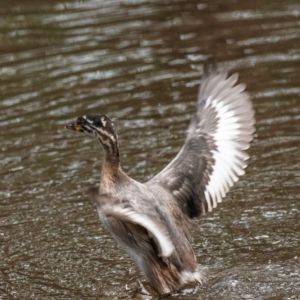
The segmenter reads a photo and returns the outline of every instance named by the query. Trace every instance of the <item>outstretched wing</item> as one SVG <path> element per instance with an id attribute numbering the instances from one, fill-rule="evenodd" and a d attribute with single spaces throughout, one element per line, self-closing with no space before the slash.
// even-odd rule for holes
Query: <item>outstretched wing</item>
<path id="1" fill-rule="evenodd" d="M 216 65 L 205 67 L 197 103 L 197 111 L 192 120 L 188 129 L 188 134 L 183 147 L 175 158 L 157 175 L 145 184 L 158 184 L 169 190 L 174 196 L 185 213 L 191 218 L 204 214 L 216 207 L 229 190 L 244 172 L 247 165 L 246 161 L 249 157 L 245 151 L 250 145 L 255 129 L 254 111 L 249 96 L 245 91 L 245 85 L 241 84 L 236 85 L 238 75 L 234 74 L 228 78 L 226 70 L 219 70 Z"/>

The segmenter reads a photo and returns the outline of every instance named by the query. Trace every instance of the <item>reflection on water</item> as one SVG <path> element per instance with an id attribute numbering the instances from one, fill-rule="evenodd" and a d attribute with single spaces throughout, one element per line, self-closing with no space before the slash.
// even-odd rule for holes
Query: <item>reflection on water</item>
<path id="1" fill-rule="evenodd" d="M 139 280 L 141 276 L 131 260 L 115 245 L 98 220 L 96 212 L 85 196 L 85 189 L 97 183 L 102 153 L 98 143 L 68 133 L 62 128 L 77 116 L 92 111 L 107 114 L 115 121 L 120 138 L 123 166 L 132 177 L 144 181 L 156 173 L 174 157 L 183 142 L 185 131 L 194 107 L 203 61 L 211 55 L 240 73 L 241 81 L 246 83 L 255 105 L 257 122 L 257 132 L 250 152 L 251 158 L 246 174 L 218 209 L 198 221 L 198 229 L 194 233 L 196 253 L 209 281 L 195 292 L 175 297 L 181 299 L 297 299 L 300 292 L 299 267 L 299 201 L 300 81 L 299 77 L 300 65 L 300 6 L 298 2 L 240 1 L 227 2 L 215 0 L 203 3 L 191 0 L 171 1 L 30 1 L 15 1 L 0 4 L 1 45 L 0 50 L 1 101 L 0 106 L 1 149 L 0 216 L 0 299 L 122 299 L 141 298 Z M 155 294 L 142 278 L 142 284 L 154 298 Z"/>

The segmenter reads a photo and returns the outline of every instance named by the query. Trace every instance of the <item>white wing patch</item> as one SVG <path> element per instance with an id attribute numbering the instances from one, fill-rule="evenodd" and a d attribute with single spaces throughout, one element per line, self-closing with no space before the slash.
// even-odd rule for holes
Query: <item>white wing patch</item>
<path id="1" fill-rule="evenodd" d="M 224 103 L 223 99 L 214 98 L 211 95 L 206 101 L 206 107 L 210 106 L 217 112 L 217 127 L 215 131 L 210 133 L 211 137 L 215 143 L 216 149 L 211 151 L 214 161 L 212 173 L 205 191 L 205 198 L 207 202 L 209 211 L 216 207 L 218 203 L 222 202 L 222 198 L 228 192 L 230 187 L 238 180 L 238 176 L 244 175 L 244 169 L 247 165 L 245 161 L 248 159 L 248 155 L 243 151 L 249 148 L 249 142 L 251 142 L 253 130 L 249 124 L 243 126 L 243 119 L 248 119 L 247 114 L 239 112 L 239 108 L 233 108 L 228 105 L 228 98 L 226 99 L 227 103 Z"/>
<path id="2" fill-rule="evenodd" d="M 169 236 L 166 231 L 148 217 L 142 214 L 136 212 L 129 208 L 123 208 L 119 206 L 107 206 L 103 208 L 105 212 L 106 216 L 113 216 L 122 220 L 139 225 L 145 228 L 149 232 L 150 236 L 154 238 L 157 244 L 160 249 L 160 255 L 163 257 L 169 257 L 172 253 L 174 249 L 174 246 Z"/>

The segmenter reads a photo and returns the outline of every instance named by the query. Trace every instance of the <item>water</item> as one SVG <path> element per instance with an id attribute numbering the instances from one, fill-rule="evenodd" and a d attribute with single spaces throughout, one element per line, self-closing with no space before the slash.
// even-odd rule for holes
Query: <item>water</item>
<path id="1" fill-rule="evenodd" d="M 300 225 L 299 221 L 300 163 L 300 6 L 298 1 L 216 1 L 202 2 L 190 0 L 168 1 L 94 1 L 16 1 L 0 2 L 0 74 L 1 78 L 0 127 L 0 164 L 1 168 L 0 195 L 0 299 L 155 299 L 156 295 L 131 261 L 104 230 L 85 194 L 86 189 L 97 184 L 102 156 L 101 148 L 97 142 L 67 131 L 63 127 L 80 115 L 90 112 L 105 113 L 113 119 L 118 130 L 124 169 L 137 180 L 145 181 L 155 174 L 175 156 L 183 143 L 185 131 L 194 108 L 203 61 L 212 56 L 240 74 L 240 81 L 246 83 L 253 100 L 256 113 L 257 129 L 250 152 L 251 156 L 246 174 L 232 190 L 218 208 L 198 221 L 198 229 L 193 233 L 195 248 L 199 262 L 207 277 L 207 282 L 194 291 L 189 290 L 173 299 L 300 299 L 300 266 L 299 257 Z M 139 280 L 150 296 L 141 296 Z"/>

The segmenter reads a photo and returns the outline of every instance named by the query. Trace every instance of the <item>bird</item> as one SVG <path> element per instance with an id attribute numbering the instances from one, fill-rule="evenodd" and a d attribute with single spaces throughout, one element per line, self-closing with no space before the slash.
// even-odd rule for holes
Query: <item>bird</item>
<path id="1" fill-rule="evenodd" d="M 87 114 L 77 118 L 75 122 L 66 126 L 67 129 L 77 131 L 98 139 L 104 151 L 104 155 L 100 178 L 100 186 L 92 189 L 90 197 L 96 205 L 98 214 L 103 224 L 120 246 L 127 252 L 162 299 L 182 289 L 185 285 L 202 283 L 205 277 L 200 270 L 192 243 L 191 230 L 195 225 L 195 219 L 210 212 L 219 204 L 236 181 L 244 174 L 249 156 L 246 151 L 250 146 L 255 130 L 255 119 L 253 105 L 249 95 L 245 90 L 246 85 L 238 82 L 238 73 L 228 76 L 228 69 L 215 64 L 204 64 L 202 80 L 199 90 L 195 113 L 191 118 L 183 146 L 173 160 L 155 176 L 143 183 L 137 181 L 127 175 L 123 169 L 121 163 L 118 138 L 114 124 L 110 118 L 103 114 Z"/>

